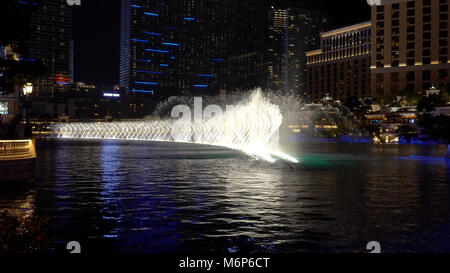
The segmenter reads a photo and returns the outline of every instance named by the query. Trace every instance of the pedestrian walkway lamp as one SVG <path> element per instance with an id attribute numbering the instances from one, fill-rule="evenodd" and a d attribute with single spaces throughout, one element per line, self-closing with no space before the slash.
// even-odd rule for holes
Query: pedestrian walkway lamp
<path id="1" fill-rule="evenodd" d="M 31 95 L 33 91 L 33 87 L 32 83 L 26 83 L 23 87 L 23 93 L 25 97 L 24 106 L 24 107 L 26 111 L 26 124 L 24 132 L 24 137 L 28 137 L 27 138 L 32 136 L 32 129 L 30 125 L 29 118 L 29 110 L 31 107 L 30 95 Z"/>

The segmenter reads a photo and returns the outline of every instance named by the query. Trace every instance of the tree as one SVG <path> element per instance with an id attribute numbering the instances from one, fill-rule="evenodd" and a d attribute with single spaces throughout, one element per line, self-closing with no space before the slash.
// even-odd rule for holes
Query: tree
<path id="1" fill-rule="evenodd" d="M 432 94 L 427 97 L 423 97 L 418 103 L 418 107 L 417 107 L 419 112 L 430 112 L 434 111 L 436 107 L 445 106 L 446 102 L 442 95 Z"/>
<path id="2" fill-rule="evenodd" d="M 411 126 L 409 125 L 401 125 L 397 130 L 397 134 L 401 137 L 403 137 L 409 142 L 411 138 L 416 137 L 417 135 L 417 130 Z"/>
<path id="3" fill-rule="evenodd" d="M 353 111 L 362 106 L 362 104 L 358 99 L 357 97 L 353 96 L 348 98 L 347 98 L 344 103 L 344 105 L 352 111 Z"/>
<path id="4" fill-rule="evenodd" d="M 435 140 L 441 140 L 447 142 L 445 143 L 450 143 L 450 117 L 445 115 L 435 117 L 429 114 L 422 114 L 418 120 L 418 126 L 422 128 L 422 133 L 427 135 L 431 138 Z"/>
<path id="5" fill-rule="evenodd" d="M 50 244 L 49 229 L 49 217 L 42 217 L 34 216 L 23 218 L 12 215 L 7 212 L 0 212 L 0 254 L 43 254 L 48 253 L 48 248 Z"/>
<path id="6" fill-rule="evenodd" d="M 19 62 L 15 60 L 7 59 L 0 59 L 0 91 L 3 93 L 11 93 L 15 91 L 15 86 L 22 86 L 28 82 L 34 82 L 40 79 L 44 74 L 46 70 L 42 60 L 37 60 L 33 62 Z"/>
<path id="7" fill-rule="evenodd" d="M 420 100 L 421 100 L 422 96 L 421 96 L 414 90 L 410 88 L 405 88 L 400 92 L 400 96 L 404 97 L 404 103 L 409 106 L 413 106 L 417 105 Z"/>
<path id="8" fill-rule="evenodd" d="M 354 96 L 352 96 L 345 100 L 344 105 L 346 107 L 360 120 L 364 120 L 365 119 L 365 115 L 368 113 L 371 108 L 371 101 L 367 100 L 362 103 L 359 99 Z"/>
<path id="9" fill-rule="evenodd" d="M 374 137 L 375 136 L 380 139 L 381 139 L 380 132 L 381 134 L 381 126 L 378 124 L 370 124 L 363 127 L 363 131 L 367 133 L 370 137 Z"/>
<path id="10" fill-rule="evenodd" d="M 376 99 L 379 104 L 383 106 L 386 106 L 391 104 L 395 102 L 396 102 L 396 97 L 394 96 L 387 96 L 385 97 L 381 97 Z"/>
<path id="11" fill-rule="evenodd" d="M 442 84 L 439 89 L 440 89 L 440 94 L 445 102 L 448 103 L 450 102 L 450 83 L 445 83 L 447 84 Z"/>

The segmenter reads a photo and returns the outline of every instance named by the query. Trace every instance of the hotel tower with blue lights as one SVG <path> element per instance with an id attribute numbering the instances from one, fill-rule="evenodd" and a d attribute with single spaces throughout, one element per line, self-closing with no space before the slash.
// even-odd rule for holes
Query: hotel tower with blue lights
<path id="1" fill-rule="evenodd" d="M 250 36 L 243 40 L 239 37 L 245 33 L 249 33 L 248 28 L 257 29 L 258 25 L 265 26 L 248 14 L 248 8 L 264 8 L 260 1 L 244 1 L 228 0 L 203 0 L 181 1 L 169 0 L 165 1 L 157 0 L 121 0 L 121 36 L 120 69 L 120 86 L 124 91 L 145 96 L 151 95 L 157 98 L 164 98 L 174 95 L 213 95 L 237 89 L 251 88 L 257 85 L 263 60 L 262 55 L 262 39 Z M 248 70 L 237 69 L 245 64 L 254 68 Z M 264 13 L 256 11 L 251 13 L 264 19 Z"/>

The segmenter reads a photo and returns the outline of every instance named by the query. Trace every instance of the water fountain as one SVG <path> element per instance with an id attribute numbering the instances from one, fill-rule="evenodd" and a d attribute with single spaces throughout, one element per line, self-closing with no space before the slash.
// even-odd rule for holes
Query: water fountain
<path id="1" fill-rule="evenodd" d="M 278 131 L 283 121 L 283 117 L 278 106 L 272 103 L 262 95 L 261 90 L 255 90 L 248 98 L 233 106 L 228 106 L 226 111 L 222 112 L 219 105 L 210 105 L 205 108 L 201 107 L 200 112 L 200 119 L 198 119 L 198 109 L 194 109 L 194 121 L 192 118 L 190 108 L 186 105 L 181 105 L 172 109 L 172 116 L 179 117 L 180 112 L 184 115 L 178 119 L 156 117 L 147 119 L 143 121 L 131 122 L 74 123 L 61 123 L 52 127 L 52 138 L 92 139 L 130 140 L 151 141 L 158 141 L 200 144 L 225 147 L 242 151 L 251 156 L 273 162 L 279 159 L 296 163 L 296 159 L 280 151 L 278 144 Z"/>

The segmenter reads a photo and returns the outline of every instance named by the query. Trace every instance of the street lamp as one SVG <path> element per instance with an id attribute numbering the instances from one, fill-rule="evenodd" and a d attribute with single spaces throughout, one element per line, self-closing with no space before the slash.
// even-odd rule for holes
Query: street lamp
<path id="1" fill-rule="evenodd" d="M 29 96 L 33 91 L 33 87 L 32 83 L 26 83 L 23 87 L 23 92 L 25 96 Z"/>
<path id="2" fill-rule="evenodd" d="M 24 102 L 24 106 L 26 110 L 26 124 L 24 132 L 24 137 L 31 137 L 32 135 L 32 129 L 30 125 L 29 118 L 29 110 L 31 106 L 30 100 L 29 98 L 33 91 L 33 87 L 32 83 L 26 83 L 23 87 L 23 93 L 26 98 L 26 99 Z"/>

